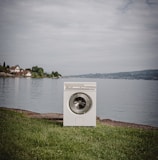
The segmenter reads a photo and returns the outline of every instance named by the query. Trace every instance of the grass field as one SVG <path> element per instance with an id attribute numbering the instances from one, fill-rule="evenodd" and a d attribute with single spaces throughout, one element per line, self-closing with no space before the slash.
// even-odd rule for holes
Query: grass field
<path id="1" fill-rule="evenodd" d="M 12 111 L 7 110 L 0 108 L 0 160 L 63 160 L 154 160 L 158 159 L 158 130 L 152 130 L 109 126 L 104 125 L 97 121 L 97 127 L 63 127 L 62 123 L 59 123 L 48 120 L 40 119 L 35 119 L 29 118 L 22 114 Z"/>

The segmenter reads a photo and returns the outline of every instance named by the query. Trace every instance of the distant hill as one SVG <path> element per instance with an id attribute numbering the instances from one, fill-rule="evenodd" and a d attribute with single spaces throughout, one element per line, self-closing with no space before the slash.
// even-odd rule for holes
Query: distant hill
<path id="1" fill-rule="evenodd" d="M 75 75 L 67 76 L 64 78 L 71 78 L 69 77 L 74 78 L 94 78 L 109 79 L 136 79 L 151 80 L 158 80 L 158 69 L 154 69 L 152 70 L 146 70 L 138 71 L 126 72 L 110 73 L 99 73 L 91 74 Z"/>

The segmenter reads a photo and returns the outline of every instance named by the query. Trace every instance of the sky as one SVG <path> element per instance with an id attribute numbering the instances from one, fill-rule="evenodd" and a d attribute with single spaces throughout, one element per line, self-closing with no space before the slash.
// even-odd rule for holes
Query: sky
<path id="1" fill-rule="evenodd" d="M 158 69 L 158 0 L 0 0 L 0 62 L 2 66 L 4 61 L 11 66 L 18 64 L 22 68 L 31 68 L 36 65 L 42 68 L 47 72 L 57 71 L 63 75 L 72 75 L 92 73 L 104 73 L 150 69 Z"/>

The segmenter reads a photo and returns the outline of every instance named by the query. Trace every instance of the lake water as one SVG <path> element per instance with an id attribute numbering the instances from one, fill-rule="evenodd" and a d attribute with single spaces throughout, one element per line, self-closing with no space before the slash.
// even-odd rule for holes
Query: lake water
<path id="1" fill-rule="evenodd" d="M 136 123 L 150 125 L 158 127 L 158 81 L 136 80 L 125 80 L 103 79 L 68 79 L 47 79 L 17 78 L 0 78 L 0 106 L 2 107 L 17 108 L 22 109 L 29 110 L 41 113 L 51 113 L 49 112 L 63 113 L 63 83 L 67 81 L 73 82 L 74 81 L 81 81 L 85 82 L 92 81 L 97 82 L 97 115 L 101 118 Z"/>

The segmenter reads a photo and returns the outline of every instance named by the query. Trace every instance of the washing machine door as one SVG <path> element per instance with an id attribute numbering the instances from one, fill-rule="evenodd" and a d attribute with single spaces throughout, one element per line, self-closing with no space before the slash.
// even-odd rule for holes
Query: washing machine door
<path id="1" fill-rule="evenodd" d="M 73 94 L 70 98 L 69 102 L 69 106 L 72 112 L 74 112 L 76 114 L 83 114 L 89 111 L 91 107 L 92 103 L 92 100 L 91 99 L 87 94 L 83 93 L 77 93 Z"/>

